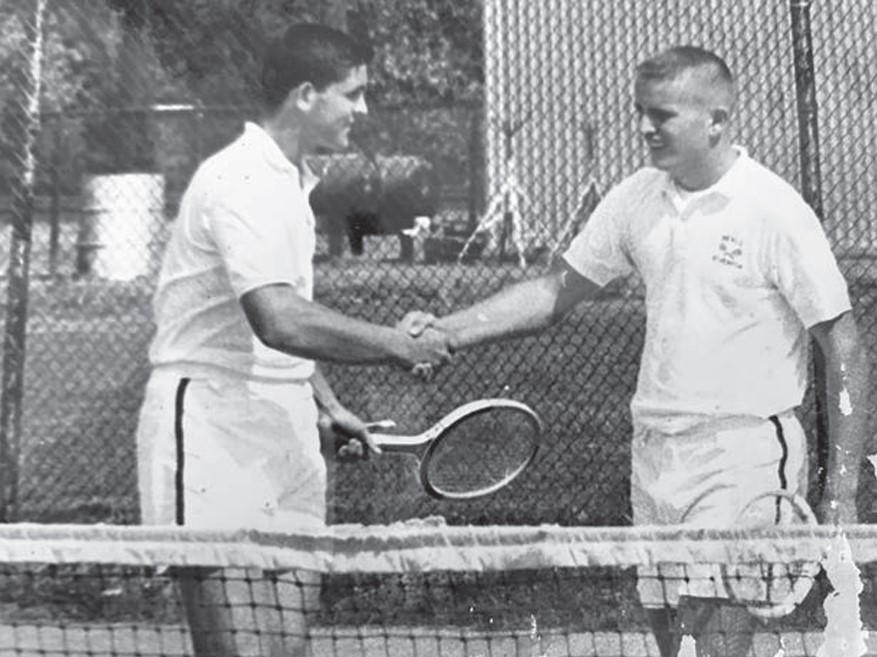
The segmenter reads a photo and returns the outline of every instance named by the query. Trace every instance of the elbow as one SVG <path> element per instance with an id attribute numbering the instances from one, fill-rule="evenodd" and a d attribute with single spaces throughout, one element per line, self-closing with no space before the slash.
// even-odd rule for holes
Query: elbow
<path id="1" fill-rule="evenodd" d="M 285 351 L 289 351 L 289 337 L 287 333 L 279 323 L 268 321 L 262 322 L 251 322 L 252 329 L 258 340 L 265 346 L 274 350 Z"/>
<path id="2" fill-rule="evenodd" d="M 264 318 L 260 321 L 250 321 L 251 327 L 256 338 L 265 346 L 271 349 L 295 356 L 307 358 L 311 356 L 307 347 L 303 342 L 301 338 L 304 332 L 292 332 L 289 326 L 284 326 L 282 322 Z"/>
<path id="3" fill-rule="evenodd" d="M 288 351 L 288 337 L 279 327 L 273 326 L 268 326 L 255 331 L 255 335 L 262 344 L 269 348 L 280 351 Z"/>
<path id="4" fill-rule="evenodd" d="M 568 309 L 559 307 L 556 304 L 544 317 L 541 328 L 547 329 L 552 327 L 559 323 L 565 318 L 568 313 Z"/>
<path id="5" fill-rule="evenodd" d="M 313 341 L 309 341 L 302 335 L 292 333 L 279 327 L 272 327 L 256 333 L 256 336 L 263 345 L 273 350 L 281 352 L 291 356 L 310 359 L 317 359 L 321 358 L 319 346 Z"/>
<path id="6" fill-rule="evenodd" d="M 254 336 L 266 347 L 294 356 L 306 358 L 314 358 L 314 352 L 319 346 L 319 338 L 325 325 L 315 304 L 306 301 L 297 296 L 288 286 L 280 285 L 272 286 L 268 285 L 247 293 L 241 299 L 244 314 Z"/>

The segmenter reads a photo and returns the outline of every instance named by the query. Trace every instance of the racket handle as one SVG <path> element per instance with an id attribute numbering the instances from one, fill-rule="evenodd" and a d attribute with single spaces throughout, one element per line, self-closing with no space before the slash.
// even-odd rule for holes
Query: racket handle
<path id="1" fill-rule="evenodd" d="M 370 431 L 379 430 L 383 430 L 392 429 L 397 426 L 395 421 L 391 419 L 383 419 L 385 420 L 380 420 L 366 423 L 366 429 Z"/>

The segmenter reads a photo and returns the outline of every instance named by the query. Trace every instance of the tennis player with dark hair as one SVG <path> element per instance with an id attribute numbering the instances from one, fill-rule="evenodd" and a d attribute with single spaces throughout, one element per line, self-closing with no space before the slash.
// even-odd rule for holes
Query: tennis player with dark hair
<path id="1" fill-rule="evenodd" d="M 253 528 L 279 532 L 322 527 L 326 513 L 326 467 L 321 455 L 318 423 L 338 435 L 355 438 L 350 449 L 374 448 L 363 421 L 338 401 L 314 360 L 353 364 L 389 364 L 410 370 L 417 363 L 441 364 L 450 358 L 445 334 L 435 331 L 417 340 L 398 328 L 372 324 L 340 314 L 312 300 L 315 229 L 308 196 L 317 181 L 304 159 L 318 150 L 345 150 L 355 118 L 366 112 L 368 49 L 335 30 L 317 25 L 296 25 L 268 47 L 262 78 L 263 112 L 258 122 L 248 123 L 235 141 L 200 165 L 185 193 L 164 258 L 154 302 L 157 331 L 149 353 L 153 367 L 137 431 L 142 523 L 217 529 Z M 263 655 L 304 655 L 305 613 L 316 604 L 319 580 L 312 574 L 298 573 L 255 581 Z M 228 572 L 191 572 L 180 578 L 196 655 L 216 657 L 238 655 Z"/>
<path id="2" fill-rule="evenodd" d="M 637 66 L 634 89 L 639 128 L 652 164 L 635 172 L 609 191 L 557 265 L 542 277 L 516 284 L 469 308 L 438 319 L 424 313 L 410 313 L 401 324 L 414 335 L 428 325 L 450 332 L 456 349 L 540 331 L 560 320 L 580 301 L 595 299 L 600 289 L 615 278 L 637 272 L 645 282 L 646 334 L 635 394 L 631 404 L 633 427 L 631 500 L 635 525 L 684 523 L 699 527 L 730 527 L 746 504 L 760 493 L 780 489 L 805 495 L 807 450 L 804 431 L 795 414 L 806 389 L 809 338 L 814 338 L 825 359 L 830 441 L 824 494 L 819 511 L 823 523 L 856 522 L 856 492 L 865 431 L 868 362 L 851 309 L 847 287 L 816 214 L 793 188 L 730 141 L 735 102 L 735 80 L 722 58 L 699 47 L 679 46 L 661 52 Z M 699 656 L 742 656 L 748 652 L 756 622 L 743 606 L 734 606 L 715 586 L 677 591 L 665 581 L 666 592 L 642 570 L 638 588 L 664 657 L 675 655 L 683 633 L 694 636 Z"/>

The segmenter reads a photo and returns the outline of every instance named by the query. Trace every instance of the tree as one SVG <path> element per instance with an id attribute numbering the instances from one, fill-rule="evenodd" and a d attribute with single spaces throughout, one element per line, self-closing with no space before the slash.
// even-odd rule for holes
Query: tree
<path id="1" fill-rule="evenodd" d="M 483 5 L 481 0 L 360 0 L 354 21 L 365 25 L 369 31 L 376 53 L 373 70 L 375 96 L 390 104 L 405 104 L 466 103 L 480 100 L 483 83 L 482 15 Z"/>
<path id="2" fill-rule="evenodd" d="M 150 168 L 153 152 L 149 138 L 150 130 L 147 122 L 135 127 L 115 120 L 116 116 L 106 108 L 148 105 L 164 94 L 173 93 L 174 81 L 159 64 L 148 34 L 138 26 L 125 23 L 125 16 L 105 2 L 53 2 L 49 4 L 45 28 L 41 109 L 44 130 L 41 135 L 39 153 L 41 160 L 63 168 L 62 179 L 74 185 L 82 170 L 108 171 Z M 22 101 L 13 95 L 10 76 L 25 63 L 20 60 L 28 2 L 0 4 L 0 109 L 5 117 Z M 8 141 L 1 135 L 4 144 Z"/>
<path id="3" fill-rule="evenodd" d="M 376 98 L 389 104 L 466 102 L 479 99 L 483 76 L 481 37 L 482 0 L 303 0 L 153 0 L 137 3 L 113 0 L 120 10 L 133 6 L 144 12 L 143 21 L 152 37 L 159 60 L 171 76 L 182 81 L 195 98 L 203 104 L 224 104 L 252 102 L 257 81 L 260 46 L 292 22 L 313 21 L 337 24 L 345 22 L 353 36 L 370 39 L 377 55 L 371 68 Z"/>
<path id="4" fill-rule="evenodd" d="M 143 107 L 161 101 L 236 106 L 255 104 L 261 45 L 292 22 L 309 21 L 337 22 L 343 17 L 351 34 L 370 40 L 376 52 L 370 71 L 373 82 L 372 105 L 449 105 L 478 102 L 483 82 L 481 36 L 482 0 L 91 0 L 87 2 L 51 1 L 47 18 L 42 108 L 47 134 L 43 148 L 53 148 L 55 162 L 69 170 L 64 179 L 75 179 L 77 170 L 117 171 L 151 167 L 153 159 L 152 123 L 146 113 L 119 112 L 119 108 Z M 0 111 L 6 112 L 17 99 L 11 98 L 10 72 L 15 70 L 24 32 L 22 23 L 29 1 L 0 3 Z"/>

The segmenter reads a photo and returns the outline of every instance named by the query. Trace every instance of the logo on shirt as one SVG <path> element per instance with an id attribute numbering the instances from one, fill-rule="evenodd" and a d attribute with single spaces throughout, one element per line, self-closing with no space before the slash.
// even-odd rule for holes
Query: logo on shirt
<path id="1" fill-rule="evenodd" d="M 743 253 L 742 246 L 742 242 L 734 236 L 725 234 L 721 236 L 718 246 L 718 252 L 712 256 L 713 261 L 739 269 L 743 269 L 742 259 Z"/>

